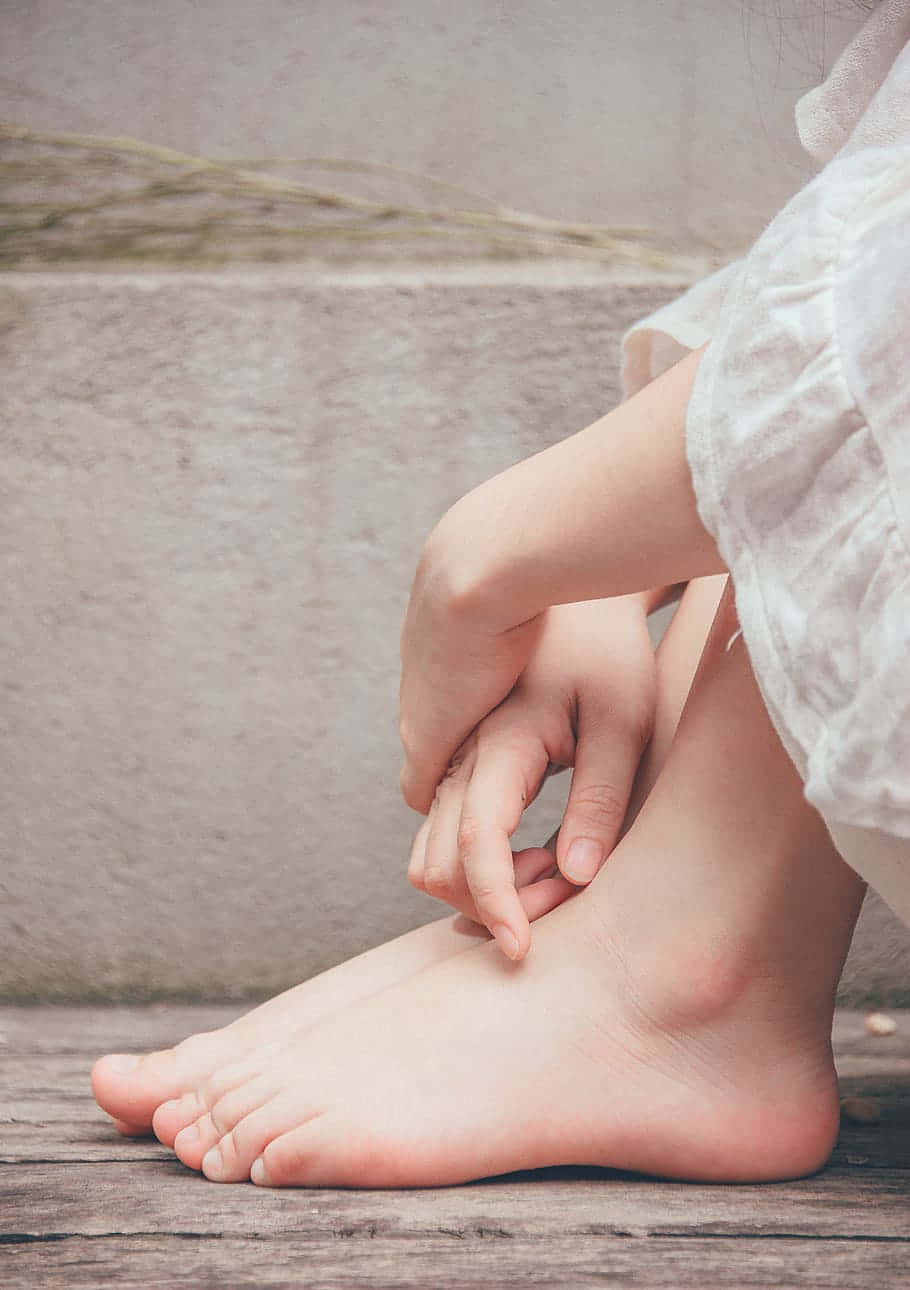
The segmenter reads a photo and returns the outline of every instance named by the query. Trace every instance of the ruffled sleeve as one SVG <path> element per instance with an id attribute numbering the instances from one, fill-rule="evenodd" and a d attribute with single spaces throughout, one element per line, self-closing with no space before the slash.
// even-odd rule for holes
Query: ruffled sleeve
<path id="1" fill-rule="evenodd" d="M 703 345 L 715 334 L 725 301 L 735 286 L 743 261 L 735 261 L 695 284 L 681 296 L 656 311 L 627 331 L 622 340 L 622 383 L 625 397 L 630 397 L 680 360 L 689 352 Z"/>

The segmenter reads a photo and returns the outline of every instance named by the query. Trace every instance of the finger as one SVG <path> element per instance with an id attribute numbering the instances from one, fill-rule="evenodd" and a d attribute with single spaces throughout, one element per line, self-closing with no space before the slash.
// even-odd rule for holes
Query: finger
<path id="1" fill-rule="evenodd" d="M 527 916 L 517 894 L 510 838 L 518 824 L 526 802 L 534 795 L 548 763 L 547 752 L 539 736 L 528 731 L 513 731 L 507 737 L 493 733 L 479 738 L 477 762 L 465 795 L 458 831 L 458 853 L 468 888 L 480 918 L 491 931 L 508 957 L 516 961 L 525 956 L 530 944 L 530 929 Z"/>
<path id="2" fill-rule="evenodd" d="M 431 806 L 430 811 L 421 824 L 414 839 L 410 853 L 407 874 L 408 881 L 418 890 L 425 891 L 424 876 L 424 864 L 427 841 L 433 824 L 434 810 Z"/>
<path id="3" fill-rule="evenodd" d="M 476 751 L 473 741 L 457 763 L 453 765 L 438 786 L 429 821 L 423 859 L 423 890 L 472 918 L 476 912 L 461 865 L 458 850 L 458 833 L 466 790 L 475 766 Z"/>
<path id="4" fill-rule="evenodd" d="M 486 940 L 491 940 L 489 931 L 485 926 L 474 919 L 464 914 L 459 914 L 454 921 L 453 928 L 458 933 Z"/>
<path id="5" fill-rule="evenodd" d="M 519 890 L 519 897 L 530 922 L 534 922 L 579 892 L 579 888 L 558 874 L 531 882 Z M 455 929 L 463 934 L 479 938 L 490 939 L 490 933 L 485 926 L 462 914 L 455 921 Z M 552 868 L 553 858 L 551 854 L 550 859 Z"/>
<path id="6" fill-rule="evenodd" d="M 533 922 L 547 914 L 573 896 L 578 894 L 579 888 L 560 875 L 544 879 L 521 889 L 519 897 L 529 921 Z"/>
<path id="7" fill-rule="evenodd" d="M 516 886 L 529 921 L 533 921 L 562 901 L 567 895 L 575 893 L 578 889 L 563 878 L 557 872 L 554 852 L 541 847 L 531 847 L 514 854 L 514 873 Z M 489 938 L 489 930 L 483 925 L 463 914 L 456 921 L 456 928 L 466 934 Z M 559 883 L 560 894 L 552 893 L 548 885 L 555 880 Z"/>
<path id="8" fill-rule="evenodd" d="M 579 728 L 575 767 L 556 852 L 560 871 L 573 883 L 584 885 L 593 879 L 619 838 L 636 770 L 641 757 L 644 741 L 633 734 L 620 729 L 608 718 L 588 720 L 589 729 Z"/>
<path id="9" fill-rule="evenodd" d="M 554 876 L 556 872 L 555 851 L 539 847 L 530 847 L 513 854 L 513 869 L 516 888 L 521 889 L 541 880 L 542 878 Z"/>

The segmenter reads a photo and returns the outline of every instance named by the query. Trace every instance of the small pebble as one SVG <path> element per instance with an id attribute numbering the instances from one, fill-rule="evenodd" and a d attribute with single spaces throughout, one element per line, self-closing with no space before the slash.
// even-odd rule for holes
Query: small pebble
<path id="1" fill-rule="evenodd" d="M 869 1160 L 869 1156 L 859 1155 L 847 1155 L 846 1160 L 849 1165 L 858 1166 L 868 1164 Z"/>
<path id="2" fill-rule="evenodd" d="M 872 1012 L 865 1017 L 865 1029 L 870 1034 L 878 1037 L 891 1035 L 897 1030 L 897 1023 L 893 1018 L 882 1012 Z"/>
<path id="3" fill-rule="evenodd" d="M 860 1124 L 877 1124 L 881 1117 L 881 1106 L 875 1099 L 859 1098 L 846 1098 L 841 1101 L 841 1113 L 849 1119 Z"/>

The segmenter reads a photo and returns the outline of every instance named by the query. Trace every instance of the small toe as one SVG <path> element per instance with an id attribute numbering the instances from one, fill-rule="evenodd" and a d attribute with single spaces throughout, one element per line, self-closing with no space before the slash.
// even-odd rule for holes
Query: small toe
<path id="1" fill-rule="evenodd" d="M 184 1165 L 197 1171 L 201 1170 L 202 1160 L 208 1150 L 218 1141 L 221 1136 L 213 1124 L 210 1116 L 205 1114 L 197 1121 L 185 1127 L 176 1135 L 173 1146 L 174 1152 Z"/>
<path id="2" fill-rule="evenodd" d="M 269 1187 L 314 1186 L 319 1184 L 314 1170 L 318 1156 L 316 1148 L 318 1137 L 311 1122 L 275 1137 L 264 1149 L 251 1170 L 251 1178 L 257 1185 Z"/>
<path id="3" fill-rule="evenodd" d="M 214 1072 L 205 1082 L 200 1091 L 200 1095 L 206 1106 L 211 1108 L 227 1095 L 242 1086 L 250 1084 L 262 1077 L 269 1068 L 273 1056 L 280 1052 L 281 1046 L 277 1044 L 270 1044 L 262 1047 L 242 1060 L 221 1068 Z"/>
<path id="4" fill-rule="evenodd" d="M 178 1134 L 206 1113 L 207 1106 L 194 1091 L 164 1103 L 158 1107 L 153 1116 L 152 1125 L 155 1134 L 163 1145 L 173 1148 Z"/>
<path id="5" fill-rule="evenodd" d="M 266 1145 L 251 1171 L 251 1179 L 259 1185 L 271 1187 L 332 1187 L 387 1186 L 391 1184 L 383 1178 L 383 1162 L 387 1163 L 385 1150 L 369 1144 L 362 1132 L 350 1133 L 331 1114 L 317 1113 L 307 1120 L 276 1136 Z"/>
<path id="6" fill-rule="evenodd" d="M 249 1180 L 252 1166 L 272 1140 L 302 1122 L 296 1098 L 281 1097 L 280 1093 L 239 1121 L 205 1156 L 202 1163 L 203 1172 L 211 1181 L 228 1182 Z"/>

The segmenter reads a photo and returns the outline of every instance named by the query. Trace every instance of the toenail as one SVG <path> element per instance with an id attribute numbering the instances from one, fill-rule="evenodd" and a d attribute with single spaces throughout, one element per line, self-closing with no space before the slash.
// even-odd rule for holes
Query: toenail
<path id="1" fill-rule="evenodd" d="M 251 1168 L 250 1175 L 251 1180 L 254 1184 L 262 1186 L 271 1186 L 271 1182 L 268 1176 L 263 1157 L 259 1157 L 253 1164 Z"/>
<path id="2" fill-rule="evenodd" d="M 197 1124 L 192 1124 L 179 1131 L 178 1137 L 182 1145 L 197 1141 L 201 1135 Z"/>
<path id="3" fill-rule="evenodd" d="M 116 1054 L 108 1056 L 107 1061 L 108 1067 L 114 1072 L 120 1074 L 125 1074 L 135 1070 L 139 1063 L 140 1059 L 138 1056 L 129 1054 Z"/>
<path id="4" fill-rule="evenodd" d="M 208 1151 L 203 1158 L 201 1165 L 203 1171 L 208 1178 L 217 1177 L 223 1170 L 223 1163 L 221 1153 L 216 1145 Z"/>

